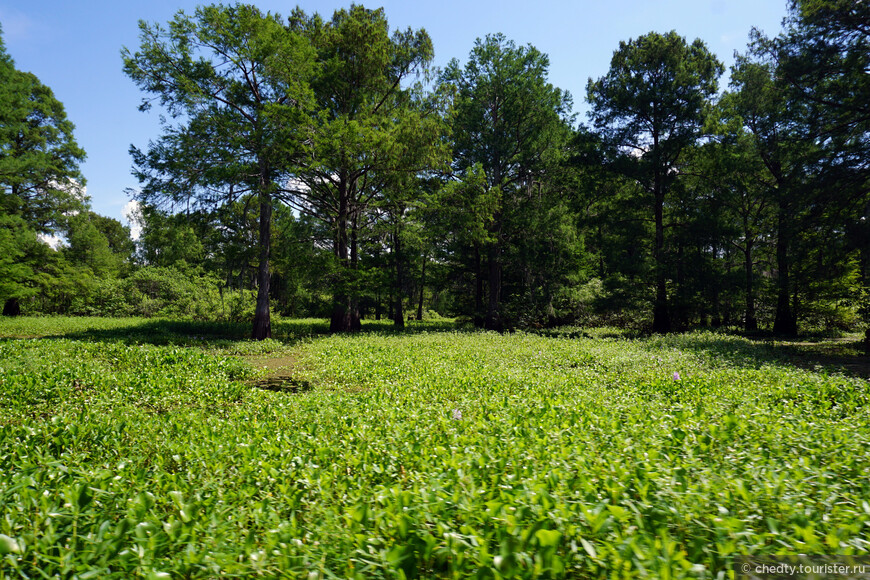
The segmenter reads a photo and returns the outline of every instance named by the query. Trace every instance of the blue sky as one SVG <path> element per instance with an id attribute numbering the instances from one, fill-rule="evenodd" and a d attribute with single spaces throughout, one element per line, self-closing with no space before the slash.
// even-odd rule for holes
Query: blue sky
<path id="1" fill-rule="evenodd" d="M 389 0 L 366 2 L 356 1 L 369 7 L 383 6 L 392 27 L 426 28 L 434 42 L 436 66 L 442 66 L 455 57 L 464 63 L 476 38 L 500 31 L 520 45 L 531 44 L 550 56 L 550 82 L 572 93 L 578 120 L 586 120 L 585 87 L 589 78 L 605 75 L 617 43 L 653 31 L 664 32 L 675 30 L 690 41 L 700 37 L 727 67 L 733 63 L 734 50 L 745 51 L 749 30 L 754 26 L 773 36 L 779 32 L 787 0 L 539 0 L 534 3 L 527 0 Z M 159 135 L 158 109 L 142 114 L 137 108 L 143 96 L 122 72 L 120 50 L 124 45 L 134 51 L 138 46 L 138 20 L 165 23 L 181 8 L 190 13 L 203 1 L 183 0 L 151 0 L 144 2 L 116 0 L 0 0 L 0 22 L 6 47 L 19 69 L 34 73 L 55 92 L 76 127 L 76 139 L 89 155 L 82 168 L 95 212 L 121 220 L 123 207 L 129 200 L 124 190 L 138 185 L 130 173 L 129 145 L 143 146 Z M 297 0 L 306 12 L 318 12 L 326 16 L 351 2 Z M 254 0 L 261 9 L 288 15 L 297 1 Z"/>

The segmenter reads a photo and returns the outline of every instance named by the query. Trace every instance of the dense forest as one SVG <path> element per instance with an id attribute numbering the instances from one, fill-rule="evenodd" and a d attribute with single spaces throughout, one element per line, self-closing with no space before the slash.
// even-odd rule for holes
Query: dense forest
<path id="1" fill-rule="evenodd" d="M 142 109 L 159 108 L 166 118 L 161 136 L 130 149 L 136 173 L 139 237 L 133 242 L 128 226 L 90 210 L 79 165 L 85 157 L 62 105 L 34 74 L 20 72 L 0 41 L 0 295 L 4 315 L 31 313 L 253 320 L 253 338 L 271 336 L 271 315 L 329 317 L 332 331 L 355 331 L 363 318 L 391 318 L 399 328 L 408 320 L 449 315 L 488 329 L 575 324 L 623 325 L 662 333 L 709 325 L 794 335 L 799 329 L 864 327 L 870 317 L 870 74 L 870 4 L 846 0 L 793 0 L 780 35 L 771 38 L 755 32 L 728 74 L 702 40 L 655 32 L 619 43 L 607 74 L 587 83 L 588 120 L 576 119 L 571 96 L 548 82 L 548 56 L 496 33 L 477 40 L 467 57 L 435 71 L 431 38 L 422 30 L 390 30 L 385 12 L 352 5 L 327 18 L 297 10 L 284 19 L 247 5 L 201 7 L 192 15 L 180 14 L 166 26 L 141 23 L 140 47 L 123 50 L 123 70 L 143 93 Z"/>

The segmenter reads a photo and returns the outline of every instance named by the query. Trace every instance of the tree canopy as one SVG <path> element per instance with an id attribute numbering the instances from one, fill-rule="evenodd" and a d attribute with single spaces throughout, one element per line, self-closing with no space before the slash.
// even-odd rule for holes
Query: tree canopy
<path id="1" fill-rule="evenodd" d="M 290 20 L 291 29 L 309 38 L 317 53 L 318 71 L 311 81 L 316 105 L 309 121 L 310 153 L 297 169 L 288 198 L 295 208 L 324 222 L 332 233 L 331 245 L 337 264 L 332 280 L 333 300 L 331 327 L 335 332 L 359 329 L 359 248 L 365 225 L 381 200 L 402 190 L 396 183 L 408 184 L 408 177 L 420 175 L 444 163 L 447 153 L 439 99 L 434 95 L 426 95 L 421 85 L 411 81 L 427 75 L 433 54 L 432 42 L 425 30 L 391 31 L 383 9 L 371 10 L 353 4 L 349 9 L 337 10 L 329 21 L 317 14 L 307 15 L 297 8 Z"/>
<path id="2" fill-rule="evenodd" d="M 636 182 L 651 199 L 655 223 L 654 258 L 656 263 L 655 298 L 653 325 L 655 331 L 668 332 L 671 328 L 667 294 L 667 270 L 664 235 L 664 205 L 669 192 L 680 177 L 679 165 L 686 153 L 700 138 L 710 100 L 716 94 L 718 77 L 722 74 L 723 66 L 699 39 L 688 45 L 684 39 L 672 31 L 666 34 L 651 33 L 621 44 L 613 56 L 608 74 L 596 81 L 589 80 L 587 97 L 592 107 L 591 119 L 612 151 L 614 166 L 617 170 Z"/>
<path id="3" fill-rule="evenodd" d="M 78 167 L 85 158 L 85 153 L 74 140 L 74 124 L 68 120 L 62 103 L 56 99 L 51 89 L 40 82 L 34 74 L 18 70 L 7 52 L 0 33 L 0 280 L 0 300 L 4 300 L 4 312 L 11 315 L 19 311 L 18 301 L 36 291 L 38 271 L 44 266 L 42 258 L 43 247 L 37 236 L 57 234 L 65 228 L 69 216 L 86 208 L 86 200 L 83 191 L 85 181 Z"/>
<path id="4" fill-rule="evenodd" d="M 264 14 L 253 6 L 239 4 L 232 7 L 212 6 L 198 8 L 192 17 L 179 12 L 167 28 L 141 22 L 141 49 L 136 53 L 124 50 L 124 70 L 143 90 L 154 95 L 176 122 L 166 124 L 163 136 L 144 153 L 135 147 L 131 149 L 143 187 L 140 199 L 145 202 L 208 205 L 234 200 L 244 193 L 254 192 L 259 206 L 259 251 L 258 294 L 252 336 L 258 340 L 271 336 L 269 297 L 272 210 L 275 193 L 291 175 L 294 162 L 304 153 L 306 112 L 312 98 L 308 80 L 314 71 L 314 53 L 307 39 L 283 26 L 279 15 Z M 141 108 L 148 109 L 152 101 L 145 99 Z"/>
<path id="5" fill-rule="evenodd" d="M 569 132 L 571 101 L 570 95 L 550 84 L 547 79 L 549 58 L 532 46 L 519 47 L 499 33 L 477 40 L 464 68 L 454 58 L 441 76 L 442 83 L 453 89 L 455 116 L 453 122 L 454 150 L 453 168 L 459 179 L 481 175 L 485 181 L 478 194 L 490 198 L 491 212 L 484 216 L 485 239 L 471 240 L 477 254 L 484 253 L 486 258 L 488 300 L 483 325 L 490 329 L 503 329 L 501 309 L 505 254 L 508 246 L 519 243 L 523 234 L 520 217 L 530 209 L 521 207 L 534 191 L 540 191 L 558 162 Z"/>

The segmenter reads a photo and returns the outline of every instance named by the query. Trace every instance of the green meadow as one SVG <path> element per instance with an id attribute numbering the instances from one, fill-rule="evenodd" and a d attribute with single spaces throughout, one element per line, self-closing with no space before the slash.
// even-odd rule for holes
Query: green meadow
<path id="1" fill-rule="evenodd" d="M 870 419 L 867 381 L 807 348 L 714 333 L 637 337 L 606 329 L 504 334 L 457 330 L 448 323 L 415 323 L 402 333 L 372 322 L 356 335 L 326 335 L 326 321 L 276 321 L 273 340 L 246 341 L 247 325 L 172 322 L 140 319 L 22 318 L 0 321 L 0 578 L 733 578 L 732 563 L 738 555 L 870 554 Z"/>

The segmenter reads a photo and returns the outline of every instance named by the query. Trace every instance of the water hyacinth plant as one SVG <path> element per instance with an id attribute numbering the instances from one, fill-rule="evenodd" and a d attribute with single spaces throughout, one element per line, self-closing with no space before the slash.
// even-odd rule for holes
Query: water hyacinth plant
<path id="1" fill-rule="evenodd" d="M 120 332 L 76 333 L 80 337 L 0 341 L 0 546 L 0 577 L 210 577 L 389 578 L 490 577 L 497 578 L 726 577 L 737 554 L 867 554 L 870 511 L 868 388 L 864 379 L 794 368 L 765 347 L 740 338 L 701 334 L 629 340 L 463 332 L 364 333 L 354 336 L 313 336 L 285 321 L 274 332 L 288 338 L 260 343 L 226 339 L 186 342 L 185 335 L 207 335 L 195 327 L 155 336 L 158 345 L 130 342 L 139 321 Z M 280 371 L 312 386 L 305 390 L 258 388 L 268 360 L 287 362 Z M 692 368 L 692 380 L 671 380 L 661 367 Z"/>

